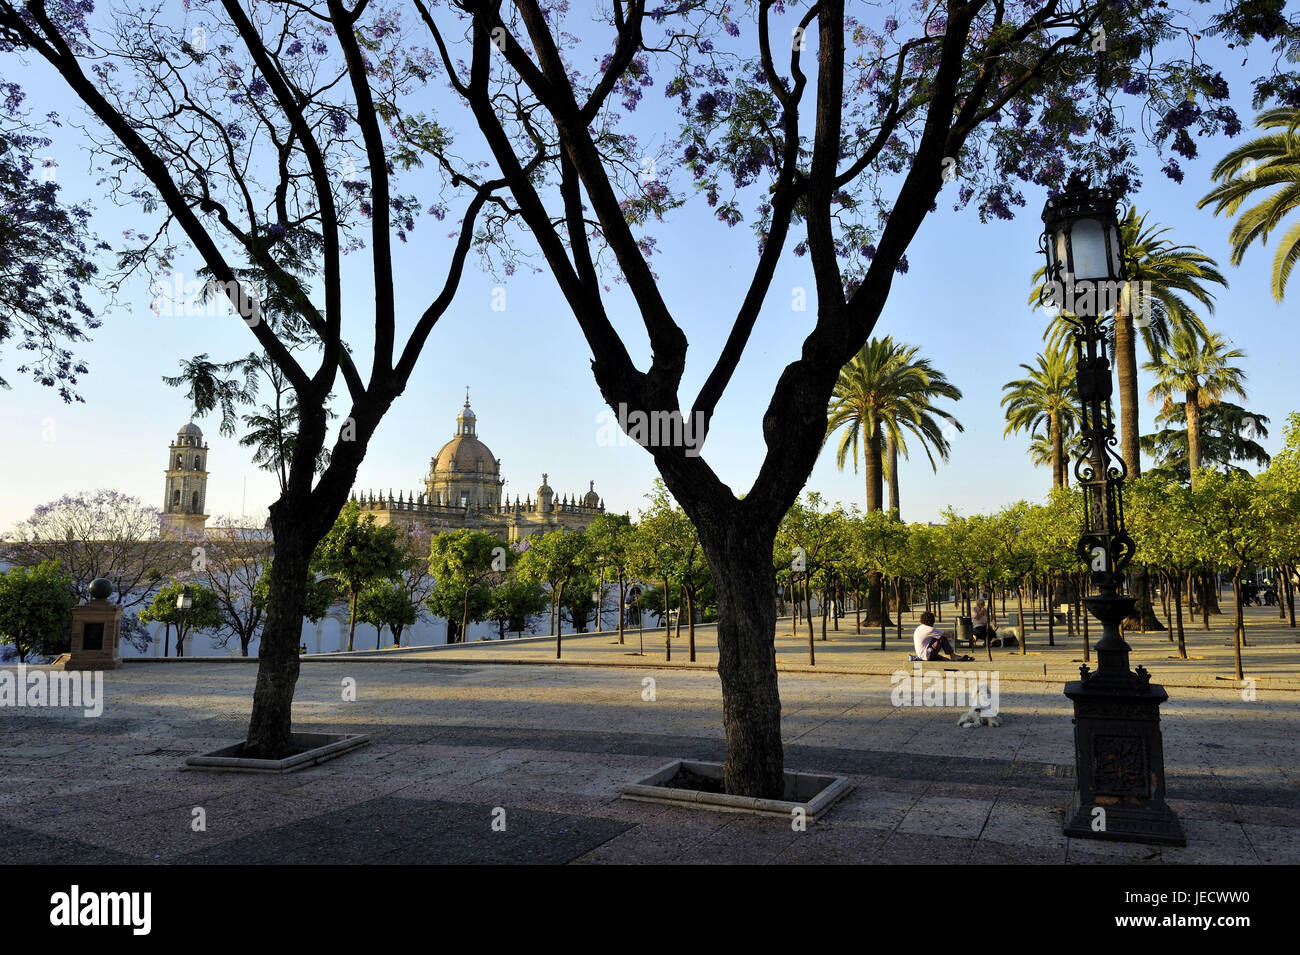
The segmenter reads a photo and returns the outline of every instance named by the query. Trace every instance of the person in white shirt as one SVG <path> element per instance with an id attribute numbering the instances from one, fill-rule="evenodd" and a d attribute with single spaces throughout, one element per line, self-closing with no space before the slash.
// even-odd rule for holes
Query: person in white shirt
<path id="1" fill-rule="evenodd" d="M 946 631 L 941 631 L 934 628 L 935 617 L 931 611 L 924 611 L 921 616 L 921 622 L 914 632 L 914 645 L 916 658 L 923 661 L 941 661 L 945 660 L 962 661 L 971 661 L 973 657 L 956 655 L 950 641 L 950 634 Z"/>

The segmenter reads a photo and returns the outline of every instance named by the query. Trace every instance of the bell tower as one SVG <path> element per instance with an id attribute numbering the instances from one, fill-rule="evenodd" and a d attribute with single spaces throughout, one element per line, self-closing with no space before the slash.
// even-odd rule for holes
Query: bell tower
<path id="1" fill-rule="evenodd" d="M 160 532 L 163 538 L 182 538 L 202 535 L 208 516 L 206 512 L 207 455 L 209 447 L 203 440 L 202 431 L 192 422 L 182 427 L 168 450 L 168 462 Z"/>

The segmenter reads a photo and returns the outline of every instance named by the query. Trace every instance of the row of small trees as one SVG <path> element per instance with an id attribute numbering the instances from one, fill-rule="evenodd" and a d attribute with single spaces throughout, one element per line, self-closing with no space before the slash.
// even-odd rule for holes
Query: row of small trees
<path id="1" fill-rule="evenodd" d="M 671 660 L 671 608 L 677 607 L 678 631 L 686 620 L 689 658 L 695 660 L 695 623 L 714 614 L 711 582 L 695 528 L 681 509 L 672 502 L 663 483 L 656 481 L 648 506 L 635 524 L 628 515 L 601 514 L 583 531 L 558 530 L 530 537 L 523 544 L 506 548 L 496 536 L 467 530 L 437 536 L 432 545 L 431 569 L 436 582 L 427 604 L 431 610 L 449 621 L 449 640 L 464 633 L 469 623 L 490 620 L 497 623 L 502 637 L 507 629 L 521 633 L 529 614 L 548 610 L 549 634 L 556 636 L 556 656 L 562 656 L 562 632 L 565 612 L 575 631 L 585 632 L 594 614 L 596 630 L 604 629 L 604 607 L 611 594 L 617 609 L 618 643 L 625 644 L 628 612 L 656 611 L 665 628 L 665 651 Z"/>
<path id="2" fill-rule="evenodd" d="M 838 629 L 838 616 L 851 603 L 855 612 L 857 632 L 862 632 L 863 622 L 880 626 L 881 650 L 886 649 L 890 605 L 897 609 L 920 602 L 943 618 L 939 594 L 950 585 L 968 614 L 972 592 L 1008 590 L 1016 595 L 1022 620 L 1026 593 L 1050 606 L 1056 596 L 1071 593 L 1081 569 L 1073 552 L 1078 536 L 1078 504 L 1067 490 L 1056 490 L 1044 506 L 1019 502 L 990 515 L 961 516 L 948 508 L 942 524 L 902 524 L 891 512 L 873 511 L 862 514 L 855 507 L 829 506 L 818 493 L 809 493 L 788 512 L 777 537 L 773 560 L 782 605 L 789 596 L 792 632 L 799 616 L 807 623 L 809 663 L 815 663 L 813 594 L 819 594 L 822 640 L 826 639 L 828 620 Z M 902 637 L 901 614 L 893 623 Z M 1055 641 L 1049 614 L 1049 643 Z"/>
<path id="3" fill-rule="evenodd" d="M 558 658 L 565 615 L 575 631 L 603 627 L 607 596 L 615 595 L 619 643 L 625 642 L 625 608 L 657 611 L 665 630 L 665 655 L 671 660 L 671 607 L 686 622 L 689 658 L 696 660 L 695 623 L 716 613 L 712 581 L 694 526 L 657 480 L 637 523 L 625 515 L 601 514 L 584 532 L 557 530 L 509 547 L 493 535 L 468 530 L 436 534 L 420 527 L 378 526 L 353 503 L 346 506 L 312 558 L 306 617 L 317 622 L 341 599 L 349 608 L 349 650 L 359 621 L 390 630 L 397 646 L 404 630 L 428 613 L 448 620 L 448 642 L 463 640 L 470 624 L 492 620 L 501 635 L 527 630 L 530 616 L 547 611 Z M 776 538 L 772 569 L 779 585 L 777 613 L 807 626 L 810 663 L 815 663 L 814 594 L 820 599 L 822 639 L 851 602 L 857 627 L 878 625 L 884 650 L 891 606 L 895 608 L 897 635 L 902 636 L 900 608 L 919 602 L 943 615 L 937 595 L 951 585 L 969 614 L 971 592 L 1000 593 L 1017 601 L 1021 653 L 1027 644 L 1025 596 L 1034 610 L 1067 602 L 1070 634 L 1079 620 L 1088 658 L 1088 617 L 1081 609 L 1089 578 L 1075 551 L 1082 506 L 1079 489 L 1055 488 L 1045 504 L 1018 502 L 991 514 L 963 516 L 947 509 L 943 525 L 903 524 L 892 513 L 831 506 L 814 491 L 788 509 Z M 117 602 L 139 607 L 138 620 L 177 628 L 177 653 L 184 644 L 179 628 L 215 630 L 247 653 L 266 616 L 271 545 L 253 532 L 194 542 L 114 541 L 101 530 L 70 540 L 73 524 L 95 511 L 132 513 L 108 491 L 92 501 L 69 499 L 41 511 L 42 531 L 10 544 L 9 555 L 22 565 L 0 576 L 0 637 L 21 655 L 54 653 L 92 576 L 116 578 Z M 1156 473 L 1125 482 L 1126 524 L 1137 545 L 1134 567 L 1160 579 L 1165 616 L 1181 657 L 1187 659 L 1183 609 L 1200 612 L 1205 630 L 1216 607 L 1214 575 L 1229 572 L 1236 597 L 1234 639 L 1237 676 L 1242 677 L 1241 650 L 1246 644 L 1241 583 L 1259 565 L 1278 570 L 1279 612 L 1295 627 L 1293 582 L 1300 564 L 1300 413 L 1293 413 L 1286 428 L 1284 448 L 1261 475 L 1200 470 L 1192 487 Z M 191 559 L 188 568 L 164 576 L 159 567 L 180 552 Z M 193 599 L 188 610 L 176 608 L 184 587 Z M 1056 643 L 1053 616 L 1047 613 L 1048 644 Z M 50 535 L 52 514 L 61 514 L 58 536 Z"/>
<path id="4" fill-rule="evenodd" d="M 780 605 L 789 599 L 792 629 L 801 615 L 807 624 L 810 663 L 815 663 L 813 593 L 820 596 L 822 639 L 826 639 L 828 618 L 838 630 L 838 614 L 852 600 L 860 633 L 864 617 L 881 628 L 881 650 L 885 649 L 889 604 L 899 608 L 919 599 L 942 614 L 936 596 L 949 583 L 969 614 L 971 592 L 1012 595 L 1018 609 L 1021 653 L 1026 649 L 1025 597 L 1050 609 L 1064 599 L 1071 636 L 1080 620 L 1085 656 L 1089 660 L 1088 617 L 1080 605 L 1090 586 L 1088 571 L 1076 555 L 1082 507 L 1081 490 L 1057 487 L 1043 505 L 1018 502 L 991 514 L 961 516 L 948 508 L 942 525 L 902 524 L 891 513 L 830 506 L 817 493 L 809 493 L 786 513 L 773 554 Z M 1200 611 L 1206 631 L 1211 613 L 1217 613 L 1215 574 L 1226 571 L 1233 581 L 1235 600 L 1234 644 L 1237 678 L 1242 678 L 1241 648 L 1246 645 L 1241 584 L 1258 567 L 1277 571 L 1278 613 L 1294 627 L 1294 586 L 1300 561 L 1300 413 L 1290 415 L 1285 448 L 1258 477 L 1239 470 L 1196 472 L 1194 486 L 1157 473 L 1124 483 L 1127 528 L 1137 546 L 1133 570 L 1158 576 L 1171 642 L 1176 636 L 1180 658 L 1187 659 L 1183 606 Z M 1048 643 L 1055 643 L 1053 615 L 1047 615 Z M 996 620 L 997 608 L 990 600 L 990 612 Z"/>

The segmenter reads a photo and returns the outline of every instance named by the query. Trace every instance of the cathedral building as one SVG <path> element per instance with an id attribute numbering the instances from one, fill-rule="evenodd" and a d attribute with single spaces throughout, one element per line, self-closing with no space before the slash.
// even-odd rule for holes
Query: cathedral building
<path id="1" fill-rule="evenodd" d="M 423 492 L 353 493 L 363 515 L 372 514 L 377 524 L 418 524 L 436 532 L 468 528 L 490 533 L 510 542 L 562 528 L 573 531 L 584 530 L 605 508 L 591 481 L 587 493 L 557 496 L 544 473 L 536 495 L 510 501 L 504 497 L 500 462 L 478 436 L 476 416 L 469 404 L 468 396 L 457 418 L 455 434 L 431 460 Z M 169 446 L 160 534 L 164 539 L 191 539 L 223 533 L 206 527 L 207 445 L 198 426 L 190 422 L 178 431 L 175 441 Z"/>
<path id="2" fill-rule="evenodd" d="M 501 475 L 501 463 L 477 435 L 477 418 L 470 406 L 468 396 L 456 420 L 455 434 L 430 461 L 430 469 L 423 482 L 424 492 L 400 492 L 395 499 L 391 492 L 353 494 L 363 514 L 372 514 L 379 525 L 417 523 L 436 531 L 470 529 L 491 533 L 509 542 L 563 528 L 572 531 L 584 530 L 605 508 L 591 481 L 586 495 L 568 494 L 560 499 L 548 483 L 548 474 L 544 473 L 534 501 L 530 493 L 524 500 L 503 498 L 504 479 Z"/>

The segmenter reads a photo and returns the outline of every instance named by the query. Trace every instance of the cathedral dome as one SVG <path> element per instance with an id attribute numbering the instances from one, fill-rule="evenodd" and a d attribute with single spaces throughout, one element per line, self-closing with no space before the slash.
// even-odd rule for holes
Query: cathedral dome
<path id="1" fill-rule="evenodd" d="M 433 460 L 433 470 L 435 474 L 453 471 L 464 472 L 477 472 L 481 469 L 483 474 L 498 476 L 497 460 L 488 447 L 476 436 L 476 415 L 469 406 L 468 394 L 463 408 L 457 416 L 456 436 L 441 448 Z"/>
<path id="2" fill-rule="evenodd" d="M 177 434 L 183 436 L 202 436 L 202 432 L 200 428 L 192 422 L 189 422 L 180 429 L 179 428 Z"/>
<path id="3" fill-rule="evenodd" d="M 471 434 L 459 434 L 440 449 L 435 458 L 433 470 L 437 473 L 452 471 L 477 471 L 481 462 L 483 474 L 498 475 L 497 460 L 487 446 L 475 436 Z"/>

